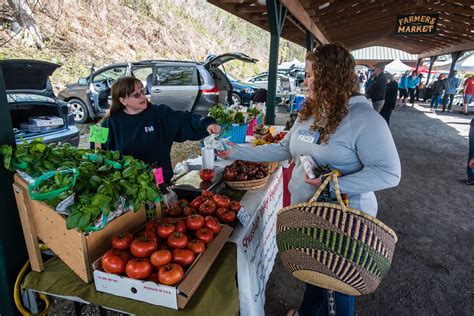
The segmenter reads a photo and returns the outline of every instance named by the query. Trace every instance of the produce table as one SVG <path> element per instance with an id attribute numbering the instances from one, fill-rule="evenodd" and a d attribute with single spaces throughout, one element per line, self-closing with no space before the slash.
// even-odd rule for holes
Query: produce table
<path id="1" fill-rule="evenodd" d="M 264 311 L 266 283 L 272 270 L 277 251 L 276 240 L 276 219 L 278 210 L 282 207 L 283 199 L 283 181 L 282 170 L 280 166 L 271 176 L 265 187 L 245 192 L 239 191 L 229 192 L 231 196 L 242 196 L 241 204 L 247 212 L 249 216 L 245 226 L 239 223 L 235 228 L 230 238 L 231 243 L 226 244 L 200 286 L 184 310 L 177 311 L 108 294 L 97 292 L 93 284 L 85 284 L 60 260 L 56 258 L 49 260 L 45 265 L 45 269 L 42 273 L 32 272 L 28 274 L 21 287 L 36 291 L 61 296 L 77 297 L 85 301 L 107 308 L 136 314 L 159 315 L 163 314 L 170 315 L 238 315 L 240 306 L 240 315 L 263 315 Z M 222 167 L 232 162 L 218 159 L 215 166 Z M 201 165 L 201 157 L 188 161 L 188 164 Z M 253 137 L 247 137 L 246 145 L 250 145 Z M 238 287 L 235 277 L 237 273 Z"/>

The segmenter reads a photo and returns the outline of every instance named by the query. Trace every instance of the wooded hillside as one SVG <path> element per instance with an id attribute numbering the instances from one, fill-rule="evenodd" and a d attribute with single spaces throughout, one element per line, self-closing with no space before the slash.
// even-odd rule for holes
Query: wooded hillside
<path id="1" fill-rule="evenodd" d="M 2 28 L 0 32 L 0 59 L 29 58 L 54 62 L 64 65 L 53 75 L 53 83 L 57 89 L 88 74 L 92 65 L 99 66 L 122 61 L 136 61 L 144 59 L 170 59 L 203 61 L 209 53 L 218 54 L 235 51 L 239 51 L 260 60 L 257 64 L 247 64 L 234 61 L 225 65 L 226 69 L 236 77 L 242 79 L 258 73 L 267 70 L 270 39 L 269 33 L 225 12 L 203 0 L 192 1 L 178 0 L 0 0 Z M 282 39 L 280 46 L 280 61 L 304 59 L 305 49 Z"/>

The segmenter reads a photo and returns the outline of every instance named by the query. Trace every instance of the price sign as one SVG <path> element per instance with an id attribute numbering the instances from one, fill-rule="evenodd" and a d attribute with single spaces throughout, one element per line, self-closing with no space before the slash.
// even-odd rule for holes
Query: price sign
<path id="1" fill-rule="evenodd" d="M 155 181 L 157 185 L 157 186 L 163 183 L 164 183 L 163 172 L 162 168 L 161 167 L 159 168 L 154 168 L 153 171 L 155 177 Z"/>
<path id="2" fill-rule="evenodd" d="M 250 215 L 245 208 L 241 207 L 238 213 L 237 212 L 237 217 L 244 227 L 246 227 L 250 220 Z"/>
<path id="3" fill-rule="evenodd" d="M 94 125 L 90 127 L 90 132 L 89 141 L 92 143 L 96 143 L 103 144 L 107 142 L 109 129 L 101 126 Z"/>

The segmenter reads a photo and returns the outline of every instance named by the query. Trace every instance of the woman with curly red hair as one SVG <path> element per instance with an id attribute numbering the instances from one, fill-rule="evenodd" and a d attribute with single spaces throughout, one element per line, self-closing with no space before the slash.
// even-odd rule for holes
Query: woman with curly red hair
<path id="1" fill-rule="evenodd" d="M 373 108 L 371 103 L 366 97 L 355 92 L 356 79 L 354 59 L 344 47 L 336 44 L 325 44 L 317 47 L 307 55 L 305 84 L 308 88 L 308 95 L 297 120 L 285 138 L 277 144 L 254 147 L 234 146 L 229 150 L 217 153 L 221 158 L 240 159 L 252 161 L 283 161 L 292 158 L 295 163 L 289 187 L 292 204 L 309 201 L 322 182 L 321 177 L 310 179 L 305 172 L 300 155 L 310 155 L 318 166 L 340 171 L 342 175 L 339 179 L 340 190 L 349 196 L 349 207 L 361 210 L 373 216 L 377 214 L 377 201 L 373 192 L 395 186 L 399 183 L 401 171 L 399 157 L 388 126 L 383 118 Z M 328 291 L 307 283 L 302 304 L 299 309 L 290 311 L 287 315 L 328 315 Z M 341 293 L 335 293 L 335 307 L 338 315 L 353 315 L 355 298 Z"/>

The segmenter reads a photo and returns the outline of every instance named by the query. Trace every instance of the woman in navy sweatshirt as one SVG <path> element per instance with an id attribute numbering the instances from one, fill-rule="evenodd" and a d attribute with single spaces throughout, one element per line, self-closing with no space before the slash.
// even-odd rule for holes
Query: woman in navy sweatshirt
<path id="1" fill-rule="evenodd" d="M 101 125 L 109 129 L 107 143 L 102 148 L 108 150 L 118 150 L 124 155 L 130 155 L 145 162 L 145 163 L 163 168 L 164 182 L 169 183 L 173 175 L 170 154 L 173 142 L 182 142 L 188 140 L 199 140 L 210 134 L 220 133 L 220 128 L 211 117 L 204 117 L 198 114 L 185 111 L 176 111 L 165 105 L 156 105 L 148 103 L 142 82 L 134 77 L 122 77 L 113 84 L 111 89 L 112 105 L 102 120 Z"/>

